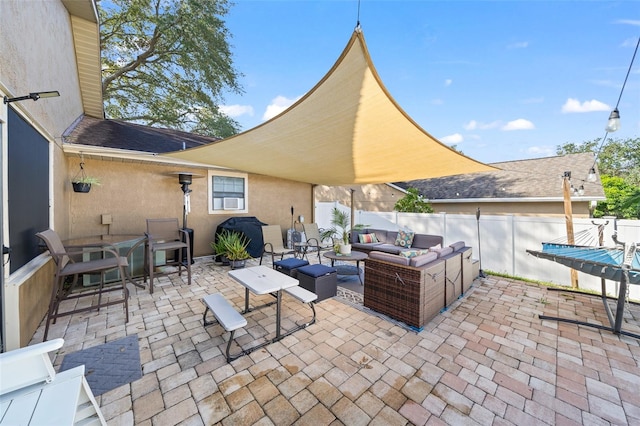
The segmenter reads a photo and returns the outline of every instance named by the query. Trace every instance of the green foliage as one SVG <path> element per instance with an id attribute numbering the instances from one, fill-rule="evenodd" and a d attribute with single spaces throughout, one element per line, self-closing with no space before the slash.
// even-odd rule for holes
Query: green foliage
<path id="1" fill-rule="evenodd" d="M 212 248 L 216 251 L 216 254 L 224 255 L 230 260 L 243 260 L 251 258 L 250 254 L 246 250 L 250 241 L 243 234 L 225 229 L 216 236 L 216 241 L 210 244 Z"/>
<path id="2" fill-rule="evenodd" d="M 422 213 L 433 213 L 434 211 L 429 202 L 424 200 L 422 196 L 419 193 L 418 189 L 414 188 L 408 188 L 405 196 L 397 201 L 394 206 L 394 210 L 399 212 Z"/>
<path id="3" fill-rule="evenodd" d="M 99 185 L 101 184 L 99 178 L 90 176 L 78 176 L 71 181 L 74 183 L 82 183 L 95 185 Z"/>
<path id="4" fill-rule="evenodd" d="M 239 124 L 219 110 L 223 90 L 242 93 L 238 80 L 240 74 L 234 69 L 229 41 L 230 35 L 223 19 L 228 12 L 229 4 L 227 0 L 191 0 L 169 1 L 131 0 L 113 0 L 98 3 L 101 22 L 101 41 L 103 89 L 106 117 L 160 126 L 216 137 L 228 137 L 238 132 Z"/>
<path id="5" fill-rule="evenodd" d="M 623 178 L 631 185 L 640 186 L 640 138 L 631 138 L 626 140 L 618 139 L 608 139 L 602 147 L 600 147 L 601 139 L 597 139 L 580 144 L 568 143 L 557 147 L 556 151 L 558 155 L 562 155 L 574 153 L 591 152 L 597 153 L 600 148 L 597 158 L 597 163 L 599 171 L 602 175 L 606 175 Z"/>
<path id="6" fill-rule="evenodd" d="M 594 212 L 594 217 L 613 216 L 623 219 L 636 219 L 640 218 L 640 203 L 639 205 L 640 194 L 639 189 L 629 184 L 622 177 L 605 176 L 601 176 L 601 179 L 606 198 L 606 200 L 598 203 Z M 633 204 L 634 196 L 636 201 Z"/>
<path id="7" fill-rule="evenodd" d="M 331 238 L 332 239 L 334 238 L 342 240 L 344 244 L 349 244 L 349 239 L 350 217 L 349 213 L 334 207 L 331 214 L 331 227 L 321 233 L 321 239 L 323 240 Z"/>
<path id="8" fill-rule="evenodd" d="M 601 175 L 601 180 L 607 201 L 599 202 L 594 212 L 594 217 L 599 217 L 610 215 L 626 219 L 640 219 L 640 138 L 631 138 L 626 140 L 616 139 L 609 139 L 601 146 L 601 139 L 597 139 L 580 144 L 568 143 L 557 147 L 557 154 L 561 155 L 573 153 L 590 152 L 598 152 L 597 161 L 598 168 Z"/>

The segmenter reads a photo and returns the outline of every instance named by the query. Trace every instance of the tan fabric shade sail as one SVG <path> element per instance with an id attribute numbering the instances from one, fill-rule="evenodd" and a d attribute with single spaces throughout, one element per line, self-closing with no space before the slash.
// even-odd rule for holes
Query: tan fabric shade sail
<path id="1" fill-rule="evenodd" d="M 491 167 L 462 155 L 441 143 L 418 126 L 395 102 L 384 87 L 372 63 L 361 31 L 356 29 L 336 64 L 314 88 L 280 115 L 246 132 L 204 146 L 167 154 L 177 158 L 297 181 L 333 186 L 357 184 L 385 183 L 495 170 Z"/>

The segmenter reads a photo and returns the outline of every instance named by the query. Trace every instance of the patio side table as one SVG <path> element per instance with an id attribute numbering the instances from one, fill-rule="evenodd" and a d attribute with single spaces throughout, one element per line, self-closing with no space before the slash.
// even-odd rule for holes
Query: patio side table
<path id="1" fill-rule="evenodd" d="M 360 267 L 360 261 L 365 260 L 368 256 L 366 253 L 357 251 L 352 251 L 350 255 L 344 255 L 337 253 L 334 250 L 323 254 L 323 256 L 331 260 L 331 266 L 335 268 L 338 275 L 357 275 L 361 285 L 363 285 L 362 276 L 361 277 L 362 270 Z M 335 261 L 355 262 L 357 265 L 347 265 L 341 264 L 335 265 Z"/>

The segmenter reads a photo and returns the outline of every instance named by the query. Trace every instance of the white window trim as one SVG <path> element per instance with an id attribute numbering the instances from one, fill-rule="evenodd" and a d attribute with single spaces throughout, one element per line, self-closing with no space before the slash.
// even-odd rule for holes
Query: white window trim
<path id="1" fill-rule="evenodd" d="M 244 173 L 215 170 L 208 170 L 208 208 L 209 214 L 220 215 L 227 215 L 244 214 L 248 213 L 249 206 L 248 193 L 248 174 Z M 212 178 L 215 176 L 222 176 L 244 178 L 244 209 L 222 210 L 213 210 L 213 187 Z"/>

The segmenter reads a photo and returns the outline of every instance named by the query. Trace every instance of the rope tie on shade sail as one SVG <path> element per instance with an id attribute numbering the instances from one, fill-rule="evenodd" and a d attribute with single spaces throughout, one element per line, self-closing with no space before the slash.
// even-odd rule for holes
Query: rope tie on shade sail
<path id="1" fill-rule="evenodd" d="M 629 76 L 640 44 L 640 37 L 639 37 L 631 60 L 619 94 L 614 111 L 617 111 Z M 589 173 L 593 170 L 595 171 L 595 167 L 597 162 L 597 159 L 603 147 L 610 131 L 606 130 L 606 132 L 595 154 L 593 164 Z"/>

